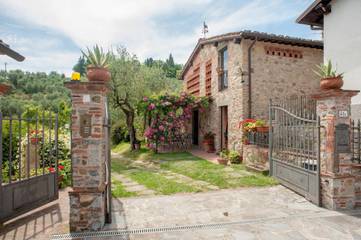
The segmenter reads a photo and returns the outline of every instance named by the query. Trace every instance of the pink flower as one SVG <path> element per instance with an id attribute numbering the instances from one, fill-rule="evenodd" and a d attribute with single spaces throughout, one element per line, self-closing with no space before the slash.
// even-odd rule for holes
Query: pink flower
<path id="1" fill-rule="evenodd" d="M 165 129 L 166 128 L 162 125 L 160 125 L 158 129 L 161 131 L 164 131 Z"/>
<path id="2" fill-rule="evenodd" d="M 161 136 L 160 139 L 160 141 L 164 142 L 165 141 L 165 137 L 163 136 Z"/>
<path id="3" fill-rule="evenodd" d="M 154 110 L 156 107 L 154 103 L 152 103 L 148 106 L 148 110 Z"/>
<path id="4" fill-rule="evenodd" d="M 143 101 L 146 102 L 148 101 L 148 98 L 147 97 L 143 97 Z"/>

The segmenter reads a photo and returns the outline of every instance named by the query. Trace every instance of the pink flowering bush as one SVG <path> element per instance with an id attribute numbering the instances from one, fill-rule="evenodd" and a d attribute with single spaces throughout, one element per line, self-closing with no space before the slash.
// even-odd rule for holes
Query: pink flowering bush
<path id="1" fill-rule="evenodd" d="M 209 97 L 195 97 L 186 93 L 182 93 L 180 96 L 174 95 L 164 95 L 153 97 L 144 97 L 142 101 L 138 105 L 138 111 L 144 114 L 145 122 L 148 122 L 144 135 L 148 142 L 148 146 L 157 152 L 159 143 L 169 143 L 173 141 L 182 141 L 186 133 L 185 128 L 186 121 L 190 120 L 192 116 L 192 111 L 195 107 L 203 111 L 208 107 L 209 101 Z"/>

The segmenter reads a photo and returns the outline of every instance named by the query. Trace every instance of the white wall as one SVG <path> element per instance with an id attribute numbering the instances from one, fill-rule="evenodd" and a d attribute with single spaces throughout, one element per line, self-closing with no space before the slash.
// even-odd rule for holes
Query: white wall
<path id="1" fill-rule="evenodd" d="M 344 81 L 345 83 L 343 89 L 361 90 L 361 0 L 334 0 L 331 2 L 332 8 L 332 12 L 324 17 L 324 60 L 328 62 L 329 58 L 337 67 L 338 72 L 345 72 Z M 353 103 L 361 103 L 361 92 L 359 95 L 353 98 Z"/>

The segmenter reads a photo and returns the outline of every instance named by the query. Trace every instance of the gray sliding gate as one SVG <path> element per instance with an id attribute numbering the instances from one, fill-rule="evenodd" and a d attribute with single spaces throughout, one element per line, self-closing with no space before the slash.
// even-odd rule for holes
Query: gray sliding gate
<path id="1" fill-rule="evenodd" d="M 3 116 L 0 112 L 0 212 L 0 223 L 4 222 L 54 200 L 58 199 L 58 113 L 44 112 L 39 115 L 37 114 L 33 117 L 23 117 L 20 115 L 15 115 Z"/>
<path id="2" fill-rule="evenodd" d="M 313 100 L 302 97 L 296 99 L 292 99 L 277 103 L 270 102 L 269 108 L 270 126 L 269 137 L 270 141 L 269 148 L 270 174 L 280 181 L 281 184 L 296 192 L 315 204 L 320 205 L 320 151 L 320 123 L 316 113 L 316 104 Z"/>

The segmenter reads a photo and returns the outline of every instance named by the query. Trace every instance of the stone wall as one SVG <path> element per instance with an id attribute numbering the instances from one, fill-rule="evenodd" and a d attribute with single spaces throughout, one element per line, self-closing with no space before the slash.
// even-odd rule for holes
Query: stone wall
<path id="1" fill-rule="evenodd" d="M 331 209 L 335 210 L 352 209 L 360 206 L 360 182 L 361 172 L 359 168 L 359 164 L 352 162 L 352 154 L 350 148 L 341 150 L 337 145 L 337 139 L 342 136 L 336 136 L 336 127 L 342 124 L 348 127 L 350 133 L 350 122 L 351 124 L 350 111 L 351 97 L 356 95 L 358 91 L 332 90 L 327 91 L 322 91 L 313 97 L 317 99 L 317 113 L 320 118 L 320 157 L 321 191 L 321 198 L 322 206 Z M 340 112 L 345 112 L 348 114 L 340 114 Z M 348 143 L 349 145 L 351 140 L 349 137 Z"/>
<path id="2" fill-rule="evenodd" d="M 319 77 L 313 72 L 318 64 L 323 63 L 323 51 L 318 49 L 263 42 L 257 42 L 252 49 L 252 118 L 268 119 L 268 109 L 269 99 L 271 98 L 275 101 L 283 99 L 291 96 L 310 95 L 319 91 Z M 246 52 L 251 42 L 250 40 L 244 40 L 242 46 L 243 51 Z M 247 63 L 247 57 L 243 61 Z M 247 109 L 248 112 L 248 104 Z"/>
<path id="3" fill-rule="evenodd" d="M 269 154 L 268 148 L 262 147 L 255 145 L 243 145 L 243 162 L 246 166 L 247 167 L 254 170 L 262 172 L 269 171 L 269 159 L 268 152 Z"/>
<path id="4" fill-rule="evenodd" d="M 105 164 L 106 154 L 106 128 L 103 127 L 106 114 L 106 95 L 107 89 L 104 82 L 70 82 L 65 85 L 71 90 L 72 108 L 72 134 L 71 139 L 72 145 L 71 152 L 73 189 L 69 192 L 70 204 L 70 231 L 74 232 L 83 231 L 95 231 L 100 230 L 104 225 L 105 221 L 106 193 L 105 195 L 106 185 L 106 169 Z"/>
<path id="5" fill-rule="evenodd" d="M 209 109 L 200 115 L 200 134 L 199 138 L 201 143 L 203 136 L 206 132 L 211 131 L 216 134 L 215 139 L 215 146 L 217 151 L 220 151 L 221 145 L 221 119 L 220 106 L 228 106 L 228 149 L 242 150 L 241 136 L 241 132 L 239 128 L 239 122 L 248 117 L 248 48 L 252 41 L 243 39 L 240 44 L 233 41 L 227 41 L 219 42 L 218 45 L 210 44 L 204 45 L 194 57 L 193 64 L 185 74 L 184 79 L 186 79 L 192 74 L 194 66 L 200 65 L 200 96 L 205 96 L 205 74 L 206 62 L 212 60 L 212 65 L 211 96 L 213 100 Z M 322 50 L 261 42 L 257 42 L 252 51 L 252 101 L 253 117 L 258 118 L 268 118 L 268 104 L 270 98 L 284 98 L 288 96 L 304 94 L 308 95 L 315 92 L 319 89 L 319 82 L 313 71 L 315 65 L 322 62 Z M 218 66 L 218 51 L 227 45 L 229 58 L 228 65 L 229 88 L 219 91 L 217 68 Z M 271 46 L 281 49 L 291 50 L 302 53 L 302 58 L 296 58 L 277 56 L 267 54 L 265 47 Z"/>

